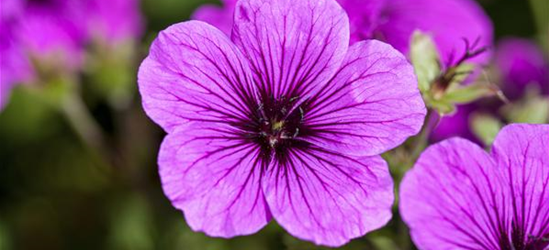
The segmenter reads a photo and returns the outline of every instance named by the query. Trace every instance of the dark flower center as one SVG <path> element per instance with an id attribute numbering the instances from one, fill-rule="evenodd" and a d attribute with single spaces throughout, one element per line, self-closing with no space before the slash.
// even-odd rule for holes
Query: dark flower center
<path id="1" fill-rule="evenodd" d="M 306 145 L 306 142 L 296 139 L 307 132 L 303 123 L 305 114 L 305 104 L 299 102 L 299 97 L 288 98 L 284 96 L 278 99 L 272 98 L 268 98 L 258 105 L 256 112 L 256 121 L 253 121 L 254 126 L 252 127 L 253 141 L 260 146 L 262 156 L 268 160 L 274 155 L 277 160 L 283 161 L 287 155 L 287 150 L 294 147 L 302 147 Z"/>
<path id="2" fill-rule="evenodd" d="M 35 5 L 52 5 L 57 3 L 57 1 L 55 0 L 27 0 L 28 3 Z"/>
<path id="3" fill-rule="evenodd" d="M 502 241 L 501 248 L 503 250 L 544 250 L 549 244 L 549 233 L 542 236 L 528 235 L 526 238 L 525 235 L 524 230 L 519 228 L 515 226 L 515 223 L 512 223 L 512 228 L 511 235 L 510 239 Z M 504 233 L 501 239 L 506 239 L 507 237 Z"/>

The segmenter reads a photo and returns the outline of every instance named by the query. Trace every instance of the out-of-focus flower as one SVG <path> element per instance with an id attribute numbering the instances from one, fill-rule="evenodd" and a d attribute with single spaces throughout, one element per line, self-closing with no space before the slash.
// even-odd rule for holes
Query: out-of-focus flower
<path id="1" fill-rule="evenodd" d="M 55 68 L 74 71 L 80 68 L 83 62 L 83 57 L 84 45 L 86 41 L 86 34 L 84 25 L 74 21 L 81 15 L 77 7 L 69 0 L 50 0 L 41 2 L 30 1 L 26 1 L 24 11 L 20 20 L 14 27 L 15 38 L 17 45 L 23 50 L 27 58 L 33 62 L 34 66 L 47 66 L 55 65 Z M 39 69 L 35 67 L 35 71 Z"/>
<path id="2" fill-rule="evenodd" d="M 463 137 L 470 140 L 476 140 L 470 129 L 470 117 L 476 107 L 472 104 L 468 104 L 466 105 L 462 105 L 457 107 L 455 113 L 445 116 L 440 117 L 432 122 L 437 122 L 437 124 L 431 124 L 434 128 L 430 137 L 431 141 L 437 142 L 451 137 L 458 136 Z"/>
<path id="3" fill-rule="evenodd" d="M 26 1 L 22 0 L 2 0 L 2 14 L 0 35 L 1 39 L 0 49 L 2 53 L 1 66 L 0 106 L 4 104 L 12 86 L 18 83 L 40 80 L 43 75 L 70 74 L 80 70 L 84 62 L 84 50 L 91 41 L 98 41 L 105 45 L 116 45 L 121 44 L 128 45 L 128 41 L 135 40 L 141 33 L 143 29 L 138 0 L 85 0 L 81 1 L 61 0 Z M 125 46 L 118 55 L 111 50 L 108 54 L 116 54 L 116 58 L 125 57 L 129 46 Z M 102 56 L 107 53 L 103 52 Z"/>
<path id="4" fill-rule="evenodd" d="M 222 0 L 223 6 L 208 4 L 202 6 L 197 9 L 192 15 L 192 19 L 204 21 L 216 27 L 225 33 L 225 34 L 230 35 L 232 29 L 233 21 L 233 16 L 237 0 Z"/>
<path id="5" fill-rule="evenodd" d="M 549 94 L 549 63 L 544 57 L 543 51 L 534 43 L 528 39 L 514 38 L 508 38 L 499 42 L 497 48 L 495 58 L 495 62 L 498 69 L 501 74 L 502 86 L 504 93 L 509 99 L 514 100 L 518 99 L 524 95 L 526 87 L 530 85 L 537 85 L 544 95 Z"/>
<path id="6" fill-rule="evenodd" d="M 441 55 L 441 59 L 446 65 L 450 65 L 455 60 L 466 52 L 463 40 L 467 40 L 472 43 L 478 40 L 478 47 L 491 46 L 493 37 L 493 28 L 489 18 L 478 4 L 472 0 L 378 0 L 374 1 L 352 0 L 339 0 L 343 7 L 348 11 L 351 21 L 354 41 L 369 38 L 376 38 L 387 42 L 405 54 L 409 52 L 410 37 L 415 30 L 419 30 L 432 36 Z M 483 54 L 472 60 L 486 61 L 488 54 Z"/>
<path id="7" fill-rule="evenodd" d="M 112 45 L 125 42 L 129 40 L 136 39 L 142 34 L 144 28 L 142 19 L 139 8 L 139 0 L 88 0 L 86 7 L 87 12 L 88 28 L 92 38 L 99 39 L 103 42 Z"/>
<path id="8" fill-rule="evenodd" d="M 402 182 L 400 190 L 400 211 L 403 218 L 410 228 L 413 240 L 420 249 L 513 249 L 521 250 L 532 249 L 547 249 L 549 232 L 549 125 L 535 125 L 517 124 L 504 127 L 498 135 L 493 145 L 491 155 L 487 153 L 475 144 L 460 138 L 450 139 L 430 147 L 423 153 L 414 167 L 407 173 Z"/>
<path id="9" fill-rule="evenodd" d="M 527 39 L 517 38 L 506 38 L 498 43 L 497 49 L 495 55 L 495 67 L 500 75 L 499 82 L 505 96 L 513 102 L 525 97 L 527 86 L 535 86 L 540 90 L 542 95 L 549 95 L 549 63 L 544 57 L 542 51 L 537 47 L 535 43 Z M 469 117 L 475 109 L 479 109 L 483 104 L 475 103 L 473 104 L 465 105 L 458 108 L 455 114 L 443 117 L 441 121 L 433 132 L 431 137 L 433 141 L 438 141 L 449 138 L 453 136 L 460 136 L 472 140 L 477 140 L 471 131 L 471 123 Z M 499 104 L 487 106 L 483 110 L 488 112 L 496 115 L 503 103 L 499 101 Z M 513 107 L 511 116 L 517 116 L 517 114 L 522 114 L 526 115 L 534 113 L 534 110 L 526 111 L 520 110 L 524 107 Z M 537 98 L 529 97 L 530 102 Z M 532 119 L 527 122 L 533 123 L 536 119 Z M 523 119 L 517 119 L 523 122 L 527 121 Z M 543 113 L 545 109 L 538 110 Z"/>
<path id="10" fill-rule="evenodd" d="M 23 3 L 18 0 L 1 0 L 0 4 L 2 8 L 0 8 L 1 13 L 0 20 L 0 101 L 0 111 L 7 102 L 11 89 L 15 83 L 19 82 L 29 75 L 29 66 L 21 49 L 17 44 L 14 38 L 14 24 L 19 21 L 20 14 L 23 10 Z"/>
<path id="11" fill-rule="evenodd" d="M 159 155 L 159 170 L 164 191 L 174 206 L 183 211 L 190 227 L 212 236 L 230 237 L 255 233 L 273 218 L 293 236 L 323 245 L 338 246 L 382 226 L 390 219 L 393 200 L 392 180 L 386 164 L 379 154 L 397 146 L 420 130 L 426 112 L 412 68 L 403 55 L 389 45 L 375 40 L 358 42 L 349 47 L 349 22 L 346 14 L 334 0 L 240 0 L 237 5 L 231 40 L 219 30 L 202 22 L 192 21 L 177 24 L 160 33 L 139 70 L 138 82 L 146 113 L 168 133 L 162 144 Z"/>
<path id="12" fill-rule="evenodd" d="M 478 4 L 472 0 L 447 0 L 441 1 L 432 0 L 337 0 L 348 13 L 350 19 L 351 43 L 365 39 L 377 39 L 387 42 L 404 54 L 408 54 L 411 35 L 416 29 L 432 35 L 441 54 L 443 62 L 447 65 L 451 65 L 455 59 L 466 53 L 464 39 L 472 43 L 478 41 L 478 47 L 491 46 L 493 37 L 493 28 L 489 18 Z M 205 21 L 219 28 L 227 34 L 231 31 L 233 13 L 236 0 L 225 0 L 223 7 L 209 5 L 199 8 L 192 18 Z M 490 54 L 485 52 L 472 60 L 476 62 L 486 62 Z"/>

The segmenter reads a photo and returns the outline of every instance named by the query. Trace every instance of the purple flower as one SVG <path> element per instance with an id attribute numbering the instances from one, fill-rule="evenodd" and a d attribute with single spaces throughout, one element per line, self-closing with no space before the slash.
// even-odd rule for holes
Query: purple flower
<path id="1" fill-rule="evenodd" d="M 472 0 L 379 0 L 373 1 L 351 0 L 339 0 L 348 12 L 351 20 L 352 37 L 353 41 L 369 38 L 376 38 L 387 42 L 406 55 L 409 49 L 410 38 L 414 30 L 419 30 L 431 34 L 441 54 L 444 63 L 448 65 L 465 53 L 465 45 L 463 39 L 473 42 L 478 40 L 478 47 L 491 45 L 493 33 L 491 21 L 478 4 Z M 483 54 L 472 61 L 485 62 L 488 58 L 488 54 Z"/>
<path id="2" fill-rule="evenodd" d="M 14 38 L 14 24 L 18 22 L 18 18 L 22 10 L 22 2 L 15 0 L 2 0 L 0 3 L 2 7 L 0 10 L 1 11 L 0 22 L 0 98 L 0 110 L 2 110 L 7 102 L 11 89 L 15 83 L 20 81 L 28 75 L 29 67 L 28 63 L 25 58 L 22 50 L 18 47 Z"/>
<path id="3" fill-rule="evenodd" d="M 26 5 L 19 22 L 16 24 L 14 29 L 16 42 L 25 53 L 27 58 L 51 64 L 56 64 L 60 68 L 75 70 L 81 67 L 83 60 L 83 47 L 86 40 L 86 35 L 83 26 L 74 21 L 78 16 L 78 10 L 71 1 L 65 0 L 50 0 L 42 2 L 35 2 L 27 1 Z"/>
<path id="4" fill-rule="evenodd" d="M 404 54 L 408 54 L 410 38 L 414 30 L 420 30 L 432 34 L 446 66 L 452 64 L 454 60 L 465 53 L 465 39 L 471 42 L 478 41 L 477 47 L 491 46 L 493 37 L 493 28 L 489 18 L 478 4 L 471 0 L 372 0 L 368 1 L 360 0 L 337 0 L 347 12 L 350 20 L 351 38 L 352 43 L 365 39 L 377 39 L 387 42 Z M 208 5 L 200 8 L 193 14 L 193 19 L 205 21 L 217 27 L 229 35 L 233 22 L 232 18 L 236 0 L 224 0 L 224 7 Z M 486 62 L 489 57 L 489 53 L 484 53 L 472 60 L 478 62 Z"/>
<path id="5" fill-rule="evenodd" d="M 100 39 L 108 44 L 115 44 L 138 38 L 143 33 L 143 21 L 139 9 L 139 0 L 88 0 L 86 5 L 87 12 L 88 28 L 92 37 Z"/>
<path id="6" fill-rule="evenodd" d="M 549 64 L 543 56 L 543 51 L 539 48 L 530 40 L 518 38 L 506 38 L 498 43 L 495 63 L 502 75 L 502 87 L 505 95 L 511 99 L 517 99 L 524 95 L 524 91 L 529 84 L 537 85 L 541 89 L 543 94 L 549 94 Z"/>
<path id="7" fill-rule="evenodd" d="M 232 29 L 233 21 L 233 15 L 235 8 L 237 0 L 222 0 L 223 6 L 208 4 L 204 5 L 200 7 L 193 13 L 191 18 L 196 20 L 200 20 L 208 23 L 214 26 L 219 29 L 226 34 L 230 35 Z"/>
<path id="8" fill-rule="evenodd" d="M 174 25 L 161 32 L 151 46 L 150 53 L 140 67 L 138 78 L 144 109 L 151 118 L 168 132 L 159 152 L 159 170 L 164 192 L 176 208 L 182 210 L 190 227 L 211 236 L 229 237 L 256 233 L 273 218 L 292 235 L 324 245 L 338 246 L 382 226 L 390 219 L 393 200 L 393 185 L 386 164 L 379 154 L 398 145 L 420 129 L 425 115 L 425 110 L 411 66 L 401 54 L 390 46 L 378 41 L 358 42 L 349 47 L 349 25 L 347 15 L 334 0 L 242 0 L 237 3 L 231 40 L 219 30 L 203 22 L 191 21 Z"/>
<path id="9" fill-rule="evenodd" d="M 436 142 L 449 138 L 456 136 L 460 136 L 470 140 L 476 141 L 475 137 L 471 131 L 469 122 L 469 118 L 475 109 L 476 104 L 470 104 L 466 105 L 462 105 L 458 106 L 456 112 L 453 114 L 441 117 L 439 117 L 439 121 L 434 121 L 439 123 L 437 124 L 432 124 L 434 128 L 430 136 L 430 140 Z"/>
<path id="10" fill-rule="evenodd" d="M 475 144 L 463 139 L 457 138 L 447 140 L 429 147 L 420 157 L 414 168 L 407 173 L 401 184 L 400 199 L 400 211 L 404 220 L 410 226 L 412 238 L 419 249 L 514 249 L 518 250 L 537 249 L 548 249 L 549 239 L 549 125 L 537 125 L 517 124 L 504 127 L 497 137 L 489 154 Z"/>

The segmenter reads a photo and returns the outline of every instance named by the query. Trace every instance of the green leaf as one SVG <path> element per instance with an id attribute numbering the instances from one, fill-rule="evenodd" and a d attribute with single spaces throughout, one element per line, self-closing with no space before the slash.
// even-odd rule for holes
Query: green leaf
<path id="1" fill-rule="evenodd" d="M 444 115 L 449 114 L 454 112 L 456 108 L 454 104 L 451 103 L 444 99 L 437 99 L 432 97 L 428 95 L 424 95 L 424 99 L 425 101 L 427 106 L 434 109 L 440 114 Z"/>
<path id="2" fill-rule="evenodd" d="M 502 110 L 505 118 L 513 123 L 526 123 L 541 124 L 549 122 L 549 100 L 547 97 L 539 96 L 527 96 L 524 102 L 518 103 L 514 103 L 506 105 Z"/>
<path id="3" fill-rule="evenodd" d="M 451 91 L 453 88 L 457 88 L 462 85 L 462 83 L 470 76 L 474 69 L 475 69 L 476 65 L 471 63 L 462 63 L 462 64 L 449 68 L 446 73 L 447 76 L 453 76 L 448 88 L 448 91 Z"/>
<path id="4" fill-rule="evenodd" d="M 499 132 L 503 126 L 502 122 L 494 116 L 487 114 L 474 114 L 471 121 L 472 130 L 475 135 L 486 145 L 491 145 L 493 142 L 496 136 Z"/>
<path id="5" fill-rule="evenodd" d="M 440 57 L 436 47 L 430 36 L 422 33 L 417 30 L 412 34 L 410 56 L 416 74 L 418 78 L 419 89 L 424 93 L 430 89 L 430 87 L 434 81 L 441 73 Z"/>
<path id="6" fill-rule="evenodd" d="M 448 90 L 447 92 L 441 99 L 449 103 L 458 104 L 462 104 L 469 103 L 484 97 L 492 96 L 496 95 L 498 90 L 492 86 L 481 83 L 474 83 L 476 84 L 471 84 L 463 87 L 455 88 Z"/>

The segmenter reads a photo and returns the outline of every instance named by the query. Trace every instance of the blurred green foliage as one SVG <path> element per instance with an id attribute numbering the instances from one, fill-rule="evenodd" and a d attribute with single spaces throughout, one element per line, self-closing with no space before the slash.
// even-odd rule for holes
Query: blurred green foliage
<path id="1" fill-rule="evenodd" d="M 326 249 L 293 238 L 274 222 L 255 235 L 230 239 L 211 238 L 193 231 L 186 225 L 182 213 L 173 208 L 163 194 L 157 172 L 156 157 L 164 133 L 146 117 L 141 108 L 135 81 L 138 64 L 146 54 L 150 43 L 159 31 L 174 23 L 186 20 L 197 6 L 215 1 L 195 0 L 143 0 L 142 8 L 147 21 L 147 33 L 137 45 L 130 47 L 133 51 L 121 51 L 115 56 L 99 51 L 89 66 L 98 74 L 86 72 L 79 87 L 72 86 L 84 97 L 85 104 L 102 130 L 106 131 L 103 152 L 88 146 L 64 115 L 50 100 L 56 95 L 63 96 L 65 85 L 50 83 L 51 91 L 41 94 L 31 88 L 18 87 L 13 92 L 8 106 L 0 115 L 0 250 L 19 249 L 105 249 L 138 250 L 162 249 L 201 250 L 268 250 L 287 249 L 291 250 Z M 506 0 L 482 0 L 483 4 L 493 19 L 497 36 L 516 36 L 533 37 L 535 33 L 534 19 L 526 1 Z M 385 228 L 353 241 L 341 249 L 413 249 L 405 226 L 399 219 L 396 207 L 394 218 Z M 523 104 L 535 110 L 548 105 L 537 102 Z M 491 135 L 493 128 L 478 128 Z M 101 156 L 106 153 L 113 160 L 105 161 Z M 398 157 L 394 157 L 389 163 L 398 162 Z M 398 180 L 403 172 L 395 171 Z"/>

